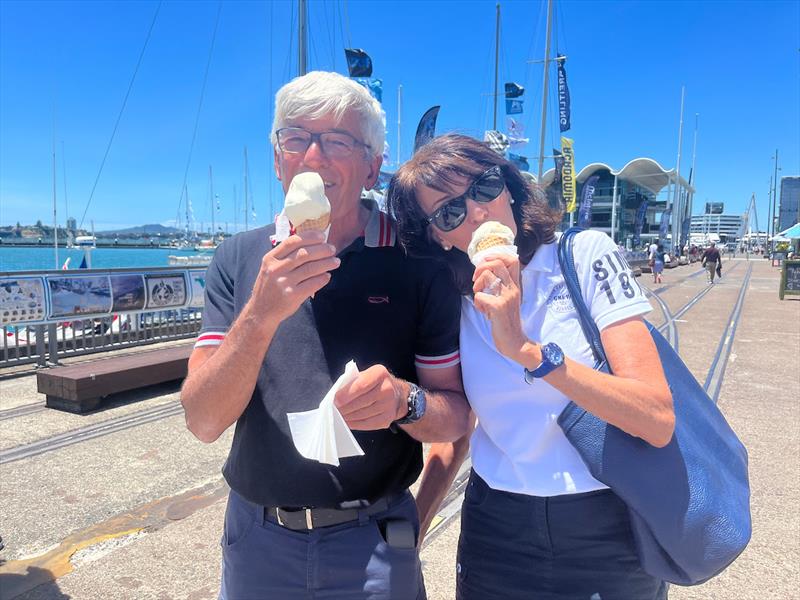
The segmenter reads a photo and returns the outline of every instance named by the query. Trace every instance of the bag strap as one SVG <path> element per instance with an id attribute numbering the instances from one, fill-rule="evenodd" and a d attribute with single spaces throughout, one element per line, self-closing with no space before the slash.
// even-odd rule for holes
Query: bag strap
<path id="1" fill-rule="evenodd" d="M 599 330 L 583 298 L 578 277 L 575 268 L 573 246 L 575 236 L 585 229 L 578 227 L 572 227 L 563 233 L 558 243 L 558 257 L 561 270 L 567 287 L 571 295 L 573 304 L 577 310 L 581 327 L 595 357 L 597 367 L 609 364 L 602 343 Z"/>

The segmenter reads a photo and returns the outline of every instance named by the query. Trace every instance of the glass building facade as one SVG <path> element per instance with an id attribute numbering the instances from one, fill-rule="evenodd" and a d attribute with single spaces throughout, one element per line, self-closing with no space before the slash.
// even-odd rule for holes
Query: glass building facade
<path id="1" fill-rule="evenodd" d="M 656 161 L 646 158 L 639 158 L 631 161 L 618 171 L 603 163 L 593 163 L 583 168 L 576 177 L 576 210 L 571 220 L 575 225 L 579 224 L 579 215 L 584 185 L 590 178 L 595 177 L 590 226 L 611 236 L 614 241 L 630 250 L 639 250 L 645 248 L 654 240 L 661 239 L 667 248 L 671 249 L 673 237 L 683 243 L 688 243 L 690 224 L 692 187 L 672 170 L 665 170 Z M 553 181 L 552 169 L 543 175 L 542 182 L 546 187 Z M 562 223 L 562 231 L 570 225 L 570 216 L 565 214 Z"/>
<path id="2" fill-rule="evenodd" d="M 778 213 L 778 224 L 776 229 L 776 233 L 787 229 L 800 221 L 800 177 L 782 177 L 780 188 L 780 207 Z"/>

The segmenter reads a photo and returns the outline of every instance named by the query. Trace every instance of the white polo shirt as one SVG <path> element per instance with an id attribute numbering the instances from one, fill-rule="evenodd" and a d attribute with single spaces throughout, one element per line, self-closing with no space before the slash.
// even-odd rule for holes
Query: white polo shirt
<path id="1" fill-rule="evenodd" d="M 525 383 L 523 367 L 499 353 L 493 343 L 489 321 L 476 309 L 471 298 L 463 297 L 460 342 L 463 379 L 467 397 L 478 418 L 478 425 L 471 439 L 471 453 L 473 468 L 492 488 L 538 496 L 550 496 L 586 492 L 607 487 L 591 476 L 580 457 L 564 435 L 557 422 L 557 418 L 568 402 L 568 398 L 541 378 L 531 384 Z M 537 343 L 556 342 L 569 358 L 593 367 L 594 360 L 561 272 L 555 242 L 540 247 L 521 274 L 523 294 L 521 313 L 523 329 L 528 338 Z M 649 312 L 651 307 L 624 258 L 610 238 L 601 231 L 586 230 L 574 238 L 574 258 L 583 296 L 600 330 L 616 322 Z"/>

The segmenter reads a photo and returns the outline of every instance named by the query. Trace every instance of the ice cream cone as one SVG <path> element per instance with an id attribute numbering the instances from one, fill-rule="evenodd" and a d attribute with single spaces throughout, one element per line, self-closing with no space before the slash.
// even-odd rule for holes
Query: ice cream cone
<path id="1" fill-rule="evenodd" d="M 479 241 L 476 245 L 476 252 L 480 252 L 496 246 L 501 246 L 508 245 L 508 241 L 505 237 L 495 236 L 487 236 Z"/>
<path id="2" fill-rule="evenodd" d="M 473 264 L 477 264 L 475 259 L 476 255 L 482 256 L 481 253 L 491 248 L 499 247 L 514 248 L 514 236 L 512 230 L 508 227 L 496 221 L 490 221 L 482 224 L 474 231 L 469 245 L 467 251 L 469 257 Z"/>
<path id="3" fill-rule="evenodd" d="M 293 227 L 297 233 L 314 230 L 319 231 L 325 231 L 329 224 L 330 220 L 330 215 L 328 214 L 319 218 L 305 221 Z"/>

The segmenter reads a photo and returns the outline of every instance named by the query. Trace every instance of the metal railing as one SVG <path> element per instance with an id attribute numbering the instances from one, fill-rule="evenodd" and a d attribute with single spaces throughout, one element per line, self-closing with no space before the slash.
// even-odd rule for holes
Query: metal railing
<path id="1" fill-rule="evenodd" d="M 3 327 L 3 340 L 0 352 L 0 372 L 7 367 L 34 363 L 40 366 L 57 365 L 62 358 L 167 341 L 191 338 L 197 334 L 201 325 L 202 309 L 193 308 L 155 311 L 130 314 L 110 315 L 106 317 L 65 321 L 56 323 L 29 325 L 7 325 Z"/>

